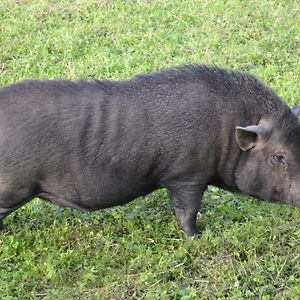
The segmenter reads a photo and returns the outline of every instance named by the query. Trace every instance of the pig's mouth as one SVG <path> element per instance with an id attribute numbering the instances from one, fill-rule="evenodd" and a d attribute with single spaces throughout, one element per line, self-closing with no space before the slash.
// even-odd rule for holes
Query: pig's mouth
<path id="1" fill-rule="evenodd" d="M 283 202 L 283 200 L 282 199 L 286 198 L 281 196 L 282 194 L 283 196 L 283 192 L 279 192 L 277 189 L 273 189 L 270 195 L 260 195 L 252 193 L 250 194 L 243 194 L 249 196 L 250 196 L 256 200 L 260 202 L 264 202 L 275 203 Z"/>
<path id="2" fill-rule="evenodd" d="M 274 187 L 268 195 L 261 195 L 253 193 L 246 192 L 239 190 L 238 193 L 244 196 L 251 197 L 255 200 L 260 201 L 258 202 L 264 201 L 262 202 L 277 203 L 282 203 L 294 206 L 300 209 L 300 198 L 294 197 L 290 191 L 291 190 L 291 186 L 290 185 L 289 192 L 287 192 L 284 188 L 280 188 Z"/>
<path id="3" fill-rule="evenodd" d="M 296 198 L 290 195 L 291 196 L 287 199 L 289 200 L 285 200 L 285 198 L 283 202 L 287 204 L 298 208 L 299 210 L 300 208 L 300 199 L 296 199 Z"/>
<path id="4" fill-rule="evenodd" d="M 300 208 L 300 201 L 299 197 L 295 197 L 291 191 L 291 186 L 290 184 L 289 190 L 287 193 L 284 189 L 280 189 L 274 188 L 270 199 L 270 202 L 279 203 L 283 203 Z"/>

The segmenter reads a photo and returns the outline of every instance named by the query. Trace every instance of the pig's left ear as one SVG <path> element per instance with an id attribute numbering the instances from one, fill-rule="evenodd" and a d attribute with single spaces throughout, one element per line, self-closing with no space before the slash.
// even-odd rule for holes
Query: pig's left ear
<path id="1" fill-rule="evenodd" d="M 292 112 L 297 118 L 299 116 L 300 112 L 300 106 L 295 106 L 292 108 Z"/>
<path id="2" fill-rule="evenodd" d="M 237 126 L 235 130 L 235 134 L 236 140 L 241 150 L 246 151 L 251 149 L 256 146 L 258 140 L 267 140 L 269 136 L 269 133 L 267 129 L 262 126 L 258 125 L 251 125 L 253 126 L 241 127 Z"/>

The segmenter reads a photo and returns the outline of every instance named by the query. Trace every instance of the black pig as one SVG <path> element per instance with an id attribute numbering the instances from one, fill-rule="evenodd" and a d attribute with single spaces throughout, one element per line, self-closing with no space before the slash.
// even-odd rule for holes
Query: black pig
<path id="1" fill-rule="evenodd" d="M 126 81 L 28 81 L 12 85 L 0 90 L 0 223 L 9 214 L 33 198 L 38 197 L 59 205 L 92 211 L 127 203 L 137 197 L 145 195 L 163 186 L 169 190 L 172 204 L 178 221 L 186 237 L 196 235 L 196 218 L 202 195 L 209 184 L 266 200 L 287 203 L 300 207 L 300 126 L 297 118 L 299 107 L 292 110 L 271 90 L 249 75 L 223 70 L 218 68 L 194 65 L 136 77 Z"/>

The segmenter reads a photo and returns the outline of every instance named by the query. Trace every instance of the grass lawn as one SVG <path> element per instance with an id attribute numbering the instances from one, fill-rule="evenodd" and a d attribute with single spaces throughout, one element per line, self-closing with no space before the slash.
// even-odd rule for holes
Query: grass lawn
<path id="1" fill-rule="evenodd" d="M 300 211 L 294 208 L 259 202 L 211 187 L 205 195 L 198 224 L 202 231 L 201 238 L 185 242 L 172 214 L 167 191 L 159 190 L 144 199 L 137 199 L 126 206 L 90 213 L 58 208 L 37 199 L 6 218 L 7 229 L 0 233 L 0 298 L 5 299 L 236 299 L 300 299 Z M 216 1 L 101 1 L 97 0 L 58 1 L 26 0 L 18 1 L 0 0 L 0 86 L 26 79 L 64 78 L 75 79 L 99 78 L 122 79 L 141 73 L 186 63 L 203 63 L 250 72 L 270 86 L 291 105 L 298 103 L 300 75 L 300 43 L 299 2 L 290 0 Z"/>

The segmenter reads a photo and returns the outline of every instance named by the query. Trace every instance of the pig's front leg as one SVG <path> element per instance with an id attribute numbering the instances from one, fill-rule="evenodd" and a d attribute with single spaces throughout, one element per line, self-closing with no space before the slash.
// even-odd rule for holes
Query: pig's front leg
<path id="1" fill-rule="evenodd" d="M 205 189 L 201 187 L 197 186 L 191 186 L 187 185 L 183 186 L 180 185 L 169 188 L 171 201 L 175 214 L 178 223 L 184 232 L 185 238 L 191 237 L 197 235 L 198 231 L 196 225 L 197 215 L 199 211 L 200 207 L 201 201 L 202 196 Z"/>

